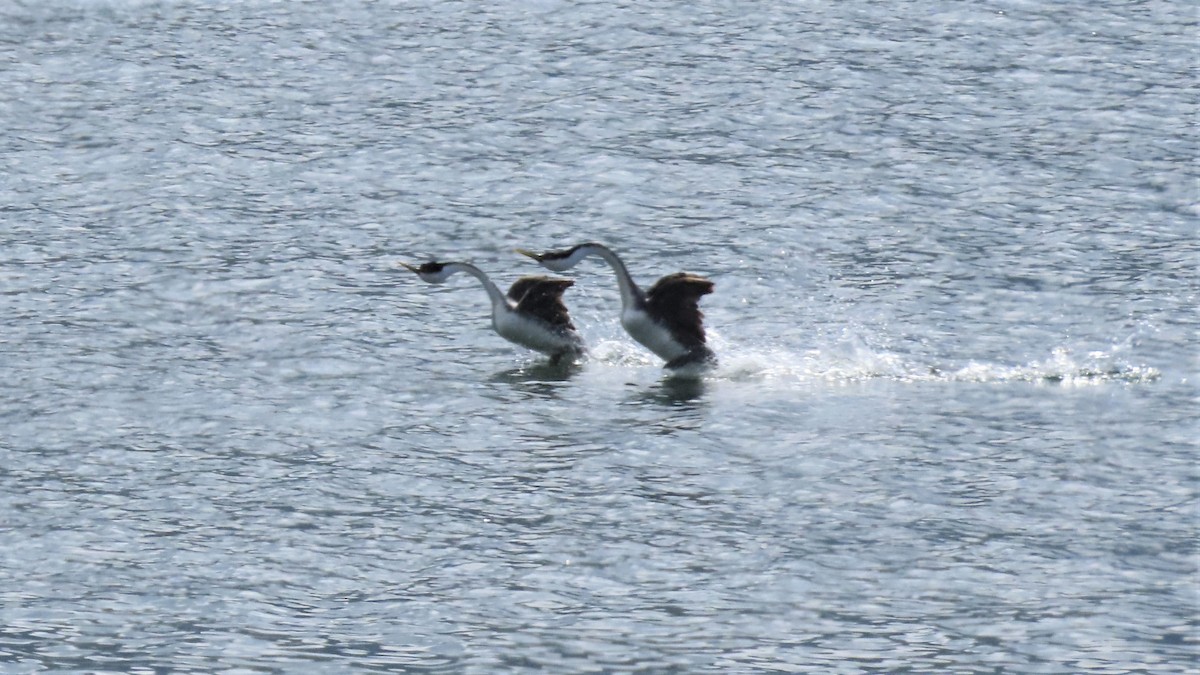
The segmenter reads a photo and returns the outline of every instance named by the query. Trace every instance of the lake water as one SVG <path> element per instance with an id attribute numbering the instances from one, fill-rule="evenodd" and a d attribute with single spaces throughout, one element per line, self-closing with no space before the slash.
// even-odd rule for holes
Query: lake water
<path id="1" fill-rule="evenodd" d="M 1172 673 L 1200 669 L 1200 452 L 1200 271 L 1195 7 L 1175 2 L 771 2 L 113 2 L 0 0 L 0 612 L 0 672 L 749 672 Z M 621 333 L 614 275 L 596 260 L 575 267 L 566 299 L 592 353 L 576 367 L 557 370 L 490 331 L 485 293 L 467 276 L 429 287 L 397 264 L 435 259 L 473 261 L 502 284 L 541 269 L 511 250 L 559 248 L 590 239 L 609 244 L 644 284 L 677 269 L 708 275 L 717 288 L 702 304 L 721 367 L 699 379 L 667 378 L 656 359 Z"/>

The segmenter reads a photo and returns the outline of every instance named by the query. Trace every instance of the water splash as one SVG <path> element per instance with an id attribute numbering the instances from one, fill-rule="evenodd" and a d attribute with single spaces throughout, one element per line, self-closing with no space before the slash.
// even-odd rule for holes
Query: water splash
<path id="1" fill-rule="evenodd" d="M 595 363 L 611 366 L 632 367 L 639 367 L 661 365 L 661 361 L 644 348 L 628 340 L 604 339 L 589 347 L 589 361 Z"/>
<path id="2" fill-rule="evenodd" d="M 1055 348 L 1047 358 L 1020 364 L 992 363 L 972 360 L 963 365 L 943 365 L 912 360 L 908 357 L 859 345 L 814 349 L 798 353 L 780 349 L 761 351 L 734 350 L 723 355 L 717 373 L 718 378 L 734 380 L 758 379 L 810 381 L 849 384 L 880 379 L 904 382 L 958 382 L 991 383 L 1023 382 L 1072 386 L 1085 386 L 1109 383 L 1147 383 L 1161 379 L 1161 372 L 1154 367 L 1125 363 L 1118 348 L 1107 351 L 1093 351 L 1080 356 L 1065 348 Z"/>
<path id="3" fill-rule="evenodd" d="M 1093 351 L 1079 357 L 1067 349 L 1059 347 L 1053 350 L 1050 356 L 1045 359 L 1021 365 L 1007 365 L 972 362 L 958 369 L 945 374 L 945 378 L 952 381 L 983 382 L 1027 382 L 1073 386 L 1085 386 L 1116 382 L 1131 383 L 1144 383 L 1156 381 L 1162 377 L 1158 369 L 1144 365 L 1133 365 L 1124 362 L 1117 349 L 1106 351 Z"/>
<path id="4" fill-rule="evenodd" d="M 709 380 L 744 381 L 759 380 L 846 384 L 883 380 L 901 382 L 1026 383 L 1069 386 L 1092 386 L 1110 383 L 1142 384 L 1161 380 L 1162 372 L 1152 366 L 1130 363 L 1131 341 L 1116 343 L 1108 349 L 1078 353 L 1066 347 L 1055 347 L 1046 357 L 1022 363 L 1008 363 L 973 359 L 955 362 L 902 354 L 870 345 L 864 340 L 847 335 L 829 345 L 798 351 L 784 347 L 748 348 L 732 343 L 718 335 L 712 335 L 710 341 L 719 356 L 718 368 L 697 374 Z M 589 369 L 661 369 L 662 361 L 630 340 L 610 338 L 600 340 L 591 346 L 585 361 Z"/>

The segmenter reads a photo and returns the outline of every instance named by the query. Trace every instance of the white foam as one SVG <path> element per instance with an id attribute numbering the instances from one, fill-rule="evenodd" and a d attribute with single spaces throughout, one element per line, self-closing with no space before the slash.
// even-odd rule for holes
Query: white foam
<path id="1" fill-rule="evenodd" d="M 848 384 L 877 380 L 904 382 L 959 382 L 992 383 L 1023 382 L 1072 386 L 1089 386 L 1115 382 L 1134 383 L 1155 381 L 1161 377 L 1160 370 L 1144 365 L 1131 365 L 1113 351 L 1092 351 L 1080 356 L 1064 348 L 1055 348 L 1048 357 L 1021 364 L 1013 364 L 970 361 L 966 365 L 952 366 L 920 361 L 887 351 L 875 350 L 859 345 L 840 345 L 835 347 L 797 352 L 776 348 L 761 350 L 735 349 L 719 353 L 719 367 L 712 373 L 714 378 L 741 381 L 757 379 L 784 381 Z"/>
<path id="2" fill-rule="evenodd" d="M 993 364 L 974 362 L 946 374 L 945 379 L 952 381 L 985 382 L 1010 382 L 1017 381 L 1074 386 L 1090 386 L 1113 382 L 1137 383 L 1154 381 L 1162 377 L 1159 370 L 1148 366 L 1128 364 L 1118 357 L 1119 347 L 1109 351 L 1092 351 L 1083 356 L 1077 356 L 1067 349 L 1059 347 L 1053 350 L 1048 358 L 1018 365 Z"/>
<path id="3" fill-rule="evenodd" d="M 699 370 L 692 375 L 708 380 L 741 382 L 760 381 L 803 384 L 852 384 L 874 381 L 921 382 L 1006 383 L 1020 382 L 1066 386 L 1094 386 L 1109 383 L 1143 383 L 1158 380 L 1162 375 L 1157 368 L 1129 363 L 1130 342 L 1118 343 L 1106 349 L 1077 353 L 1066 347 L 1051 348 L 1047 356 L 1022 363 L 980 360 L 938 361 L 873 347 L 865 340 L 852 334 L 841 335 L 832 343 L 804 350 L 796 350 L 781 346 L 755 347 L 732 343 L 710 330 L 709 343 L 718 356 L 717 368 Z M 659 371 L 663 365 L 661 360 L 639 345 L 621 335 L 600 340 L 590 345 L 587 360 L 591 368 L 609 368 Z"/>
<path id="4" fill-rule="evenodd" d="M 589 347 L 589 362 L 605 365 L 629 367 L 639 367 L 660 364 L 660 360 L 650 352 L 631 341 L 613 340 L 602 340 Z"/>

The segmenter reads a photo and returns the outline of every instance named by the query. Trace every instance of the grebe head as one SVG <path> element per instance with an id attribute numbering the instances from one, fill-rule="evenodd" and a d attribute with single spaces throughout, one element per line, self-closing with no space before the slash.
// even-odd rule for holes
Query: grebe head
<path id="1" fill-rule="evenodd" d="M 517 253 L 531 258 L 547 269 L 557 272 L 563 272 L 575 266 L 588 253 L 584 249 L 591 244 L 583 244 L 566 249 L 549 251 L 538 253 L 524 249 L 516 249 Z"/>
<path id="2" fill-rule="evenodd" d="M 456 271 L 443 263 L 432 261 L 423 264 L 417 267 L 401 262 L 400 264 L 407 269 L 415 273 L 424 281 L 431 284 L 440 284 L 446 281 L 447 278 Z"/>

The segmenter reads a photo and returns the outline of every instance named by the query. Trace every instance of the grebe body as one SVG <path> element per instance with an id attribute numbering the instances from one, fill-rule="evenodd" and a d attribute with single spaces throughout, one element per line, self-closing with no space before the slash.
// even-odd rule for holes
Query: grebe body
<path id="1" fill-rule="evenodd" d="M 714 283 L 703 276 L 682 272 L 669 274 L 661 278 L 644 294 L 637 285 L 618 256 L 604 245 L 596 243 L 586 243 L 562 250 L 539 253 L 521 249 L 517 250 L 550 270 L 560 272 L 570 269 L 589 256 L 599 257 L 610 265 L 616 275 L 622 302 L 621 325 L 631 337 L 665 361 L 668 369 L 699 363 L 715 364 L 716 356 L 707 345 L 702 314 L 698 305 L 700 299 L 713 291 Z"/>

